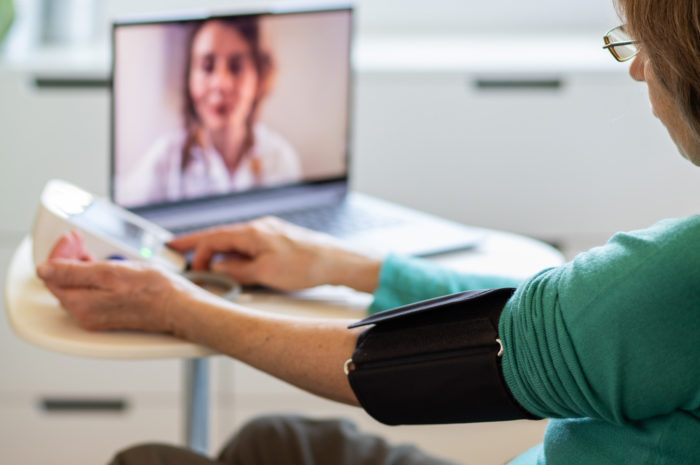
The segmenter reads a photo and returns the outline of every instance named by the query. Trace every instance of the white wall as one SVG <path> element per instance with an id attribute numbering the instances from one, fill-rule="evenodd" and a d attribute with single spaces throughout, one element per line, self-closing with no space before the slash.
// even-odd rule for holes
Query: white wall
<path id="1" fill-rule="evenodd" d="M 406 32 L 411 31 L 424 32 L 514 31 L 555 32 L 610 27 L 617 22 L 611 0 L 526 0 L 431 0 L 355 0 L 360 15 L 360 31 L 377 32 Z M 106 12 L 108 16 L 128 13 L 196 8 L 228 8 L 251 5 L 268 5 L 270 0 L 205 0 L 201 1 L 183 0 L 109 0 Z M 325 4 L 327 0 L 305 0 Z"/>
<path id="2" fill-rule="evenodd" d="M 443 32 L 535 32 L 540 33 L 585 30 L 608 27 L 618 22 L 610 0 L 526 0 L 431 0 L 361 0 L 357 2 L 360 13 L 360 27 L 367 32 L 409 31 L 424 32 L 438 31 Z"/>
<path id="3" fill-rule="evenodd" d="M 486 32 L 525 32 L 548 33 L 606 29 L 618 23 L 611 0 L 533 0 L 529 1 L 513 0 L 355 0 L 358 11 L 358 29 L 360 33 L 413 32 L 418 33 L 441 32 L 481 33 Z M 94 0 L 93 14 L 98 24 L 98 28 L 105 37 L 108 31 L 107 24 L 111 18 L 127 15 L 184 10 L 229 9 L 291 2 L 268 0 Z M 90 0 L 15 0 L 21 15 L 21 11 L 33 11 L 44 1 L 64 4 L 66 9 Z M 313 2 L 324 4 L 338 0 L 300 0 L 293 3 L 308 3 Z M 75 16 L 85 17 L 85 9 L 82 5 L 76 8 Z"/>
<path id="4" fill-rule="evenodd" d="M 619 23 L 611 0 L 533 0 L 529 1 L 513 0 L 354 0 L 357 10 L 357 31 L 361 34 L 428 34 L 432 33 L 489 34 L 535 34 L 542 35 L 564 33 L 597 32 L 602 33 Z M 0 50 L 27 50 L 40 41 L 47 27 L 56 28 L 62 25 L 67 29 L 64 33 L 53 31 L 53 35 L 63 37 L 63 42 L 75 45 L 93 45 L 103 43 L 106 50 L 110 32 L 110 22 L 116 18 L 148 14 L 160 14 L 187 11 L 229 10 L 280 4 L 327 4 L 340 1 L 353 2 L 353 0 L 97 0 L 15 0 L 17 13 L 14 28 Z M 58 13 L 54 22 L 41 18 L 45 3 L 52 5 L 50 9 Z M 92 17 L 94 23 L 90 28 L 84 24 Z"/>

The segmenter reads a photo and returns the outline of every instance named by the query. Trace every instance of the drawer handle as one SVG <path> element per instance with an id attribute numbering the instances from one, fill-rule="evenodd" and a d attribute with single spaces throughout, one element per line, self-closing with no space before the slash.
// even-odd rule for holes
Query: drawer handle
<path id="1" fill-rule="evenodd" d="M 110 89 L 112 84 L 110 79 L 94 78 L 57 78 L 36 76 L 34 79 L 34 85 L 37 89 L 44 90 L 71 90 Z"/>
<path id="2" fill-rule="evenodd" d="M 40 408 L 44 411 L 51 413 L 89 412 L 98 412 L 121 413 L 127 410 L 129 404 L 123 399 L 91 399 L 69 398 L 45 398 L 40 400 Z"/>
<path id="3" fill-rule="evenodd" d="M 560 90 L 563 86 L 563 80 L 558 78 L 554 78 L 552 79 L 476 79 L 474 83 L 476 88 L 483 90 Z"/>

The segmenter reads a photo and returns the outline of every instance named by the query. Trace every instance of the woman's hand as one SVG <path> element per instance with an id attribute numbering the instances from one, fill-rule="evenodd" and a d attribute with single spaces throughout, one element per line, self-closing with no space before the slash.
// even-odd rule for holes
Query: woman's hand
<path id="1" fill-rule="evenodd" d="M 359 331 L 346 329 L 351 320 L 298 318 L 253 310 L 219 298 L 201 289 L 182 277 L 159 270 L 142 263 L 123 261 L 94 261 L 85 248 L 81 237 L 73 232 L 59 241 L 49 259 L 37 268 L 37 273 L 64 307 L 82 327 L 91 330 L 128 329 L 170 333 L 187 340 L 210 347 L 308 391 L 328 398 L 356 405 L 357 401 L 341 367 L 354 351 Z M 217 232 L 199 233 L 200 266 L 207 263 L 218 250 L 246 252 L 249 261 L 263 264 L 252 266 L 251 280 L 258 276 L 257 266 L 267 269 L 267 261 L 271 262 L 273 280 L 282 280 L 284 271 L 304 275 L 304 267 L 294 260 L 314 261 L 322 259 L 317 254 L 326 250 L 333 254 L 349 253 L 324 244 L 316 235 L 275 220 L 265 220 L 254 224 L 225 228 Z M 298 284 L 305 279 L 291 277 L 286 281 Z M 235 262 L 222 262 L 221 266 L 235 266 Z M 366 257 L 355 254 L 363 260 L 375 263 Z M 231 235 L 220 233 L 234 230 Z M 349 263 L 341 258 L 340 263 Z M 298 232 L 302 237 L 293 236 Z"/>
<path id="2" fill-rule="evenodd" d="M 377 287 L 381 263 L 378 259 L 344 248 L 342 244 L 329 236 L 304 229 L 274 217 L 267 217 L 255 221 L 211 229 L 176 238 L 168 244 L 176 250 L 183 252 L 194 250 L 192 265 L 193 270 L 204 270 L 208 269 L 229 275 L 243 284 L 260 284 L 283 290 L 297 290 L 325 284 L 345 285 L 366 292 L 373 292 Z"/>
<path id="3" fill-rule="evenodd" d="M 37 274 L 69 313 L 74 317 L 81 327 L 92 330 L 129 329 L 173 333 L 173 315 L 180 310 L 194 297 L 205 292 L 182 277 L 159 270 L 142 263 L 119 261 L 108 261 L 96 262 L 85 248 L 81 236 L 74 232 L 65 236 L 56 244 L 48 260 L 37 268 Z"/>

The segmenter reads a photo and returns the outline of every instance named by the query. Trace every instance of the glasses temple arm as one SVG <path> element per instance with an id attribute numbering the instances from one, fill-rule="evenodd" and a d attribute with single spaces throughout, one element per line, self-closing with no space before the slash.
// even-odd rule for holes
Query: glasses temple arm
<path id="1" fill-rule="evenodd" d="M 631 41 L 615 42 L 609 43 L 603 46 L 602 48 L 604 49 L 608 49 L 614 47 L 620 46 L 631 45 L 639 43 L 639 41 L 629 40 Z"/>

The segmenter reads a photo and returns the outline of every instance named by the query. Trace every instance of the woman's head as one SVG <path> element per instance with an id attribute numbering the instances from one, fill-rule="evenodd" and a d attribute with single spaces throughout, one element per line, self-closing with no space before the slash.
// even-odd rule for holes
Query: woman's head
<path id="1" fill-rule="evenodd" d="M 640 53 L 633 63 L 630 72 L 635 79 L 646 81 L 649 87 L 649 93 L 654 112 L 663 122 L 683 155 L 694 163 L 700 166 L 700 3 L 696 0 L 615 0 L 616 5 L 627 24 L 627 30 L 636 40 L 640 41 Z"/>
<path id="2" fill-rule="evenodd" d="M 188 128 L 194 126 L 201 127 L 213 132 L 222 131 L 245 131 L 249 133 L 256 118 L 260 102 L 269 90 L 272 72 L 272 59 L 262 48 L 257 16 L 205 20 L 197 25 L 191 35 L 188 51 L 185 85 L 185 115 Z"/>

